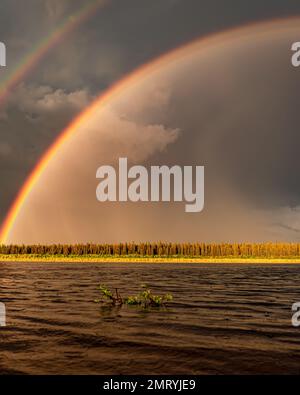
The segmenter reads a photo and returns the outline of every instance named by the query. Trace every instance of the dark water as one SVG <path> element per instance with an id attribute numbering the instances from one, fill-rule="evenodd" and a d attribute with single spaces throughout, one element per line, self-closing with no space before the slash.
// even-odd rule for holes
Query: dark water
<path id="1" fill-rule="evenodd" d="M 141 374 L 264 373 L 300 373 L 300 328 L 294 328 L 291 324 L 291 305 L 300 300 L 300 266 L 268 265 L 208 265 L 186 264 L 182 265 L 118 264 L 35 264 L 0 263 L 0 301 L 7 305 L 7 327 L 0 328 L 0 373 L 71 374 Z M 102 308 L 93 302 L 98 296 L 97 285 L 100 283 L 119 288 L 123 294 L 138 292 L 140 283 L 146 283 L 157 293 L 172 292 L 175 301 L 165 310 L 145 310 L 131 307 L 115 308 Z"/>

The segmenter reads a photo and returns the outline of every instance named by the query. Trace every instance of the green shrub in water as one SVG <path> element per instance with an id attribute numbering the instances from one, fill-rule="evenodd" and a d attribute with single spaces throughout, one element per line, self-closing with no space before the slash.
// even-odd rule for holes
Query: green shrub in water
<path id="1" fill-rule="evenodd" d="M 124 305 L 136 306 L 140 306 L 144 308 L 153 307 L 160 307 L 164 306 L 169 302 L 173 301 L 173 296 L 170 294 L 166 294 L 162 296 L 154 295 L 150 289 L 145 285 L 141 286 L 144 288 L 138 295 L 129 296 L 122 298 L 117 288 L 115 289 L 115 293 L 111 292 L 105 285 L 100 285 L 99 288 L 102 298 L 102 301 L 105 301 L 109 303 L 113 306 Z M 100 303 L 101 299 L 94 302 Z"/>

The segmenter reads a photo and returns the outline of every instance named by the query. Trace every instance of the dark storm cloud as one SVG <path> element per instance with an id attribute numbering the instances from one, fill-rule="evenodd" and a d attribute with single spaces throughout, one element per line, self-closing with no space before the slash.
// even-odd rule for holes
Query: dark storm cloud
<path id="1" fill-rule="evenodd" d="M 85 24 L 63 40 L 55 49 L 51 50 L 27 78 L 23 89 L 29 89 L 20 96 L 20 89 L 16 89 L 8 105 L 0 110 L 0 172 L 2 191 L 0 206 L 0 219 L 2 219 L 8 207 L 27 175 L 46 148 L 55 138 L 60 131 L 84 105 L 77 107 L 68 104 L 68 97 L 84 90 L 91 97 L 106 89 L 113 82 L 139 65 L 168 50 L 199 36 L 222 30 L 226 28 L 261 19 L 280 17 L 300 13 L 300 5 L 298 1 L 286 0 L 251 1 L 231 0 L 134 0 L 118 1 L 111 1 Z M 0 41 L 5 41 L 8 49 L 8 67 L 0 70 L 0 82 L 5 78 L 42 37 L 46 37 L 62 20 L 86 4 L 86 0 L 2 0 L 0 4 Z M 61 97 L 67 104 L 46 113 L 44 108 L 27 103 L 32 94 L 32 85 L 38 90 L 47 87 L 55 94 L 59 89 L 65 93 Z M 286 191 L 294 180 L 292 155 L 286 155 L 292 174 L 291 178 L 281 177 L 280 188 L 286 182 Z M 296 122 L 296 112 L 292 108 L 285 127 L 292 128 Z M 297 185 L 290 195 L 290 201 L 296 203 Z M 275 136 L 281 133 L 281 122 L 275 132 Z M 35 100 L 45 101 L 47 93 Z M 248 188 L 251 189 L 253 183 L 250 177 Z M 296 144 L 292 154 L 296 154 Z M 291 89 L 297 90 L 291 84 Z"/>

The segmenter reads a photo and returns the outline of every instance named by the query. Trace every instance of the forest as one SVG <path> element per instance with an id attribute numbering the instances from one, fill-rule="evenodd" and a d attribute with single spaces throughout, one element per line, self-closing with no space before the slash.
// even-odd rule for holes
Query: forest
<path id="1" fill-rule="evenodd" d="M 212 258 L 216 257 L 267 258 L 300 258 L 300 243 L 200 243 L 180 243 L 158 242 L 150 242 L 140 243 L 131 242 L 127 243 L 107 244 L 92 244 L 94 243 L 68 245 L 69 244 L 37 245 L 0 245 L 0 255 L 15 255 L 62 256 L 80 256 L 119 257 L 125 256 L 130 257 L 188 257 L 203 258 L 208 257 Z"/>

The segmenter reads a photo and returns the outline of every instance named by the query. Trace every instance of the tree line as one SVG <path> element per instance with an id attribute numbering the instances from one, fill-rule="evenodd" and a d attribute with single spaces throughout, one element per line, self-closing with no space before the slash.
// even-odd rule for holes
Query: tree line
<path id="1" fill-rule="evenodd" d="M 48 255 L 54 255 L 69 256 L 73 255 L 80 256 L 86 255 L 107 256 L 139 256 L 162 257 L 261 257 L 269 258 L 274 257 L 300 257 L 300 243 L 179 243 L 157 242 L 134 243 L 100 244 L 94 244 L 90 243 L 84 244 L 75 244 L 71 245 L 65 244 L 41 245 L 0 245 L 0 254 L 37 255 L 45 256 Z"/>

